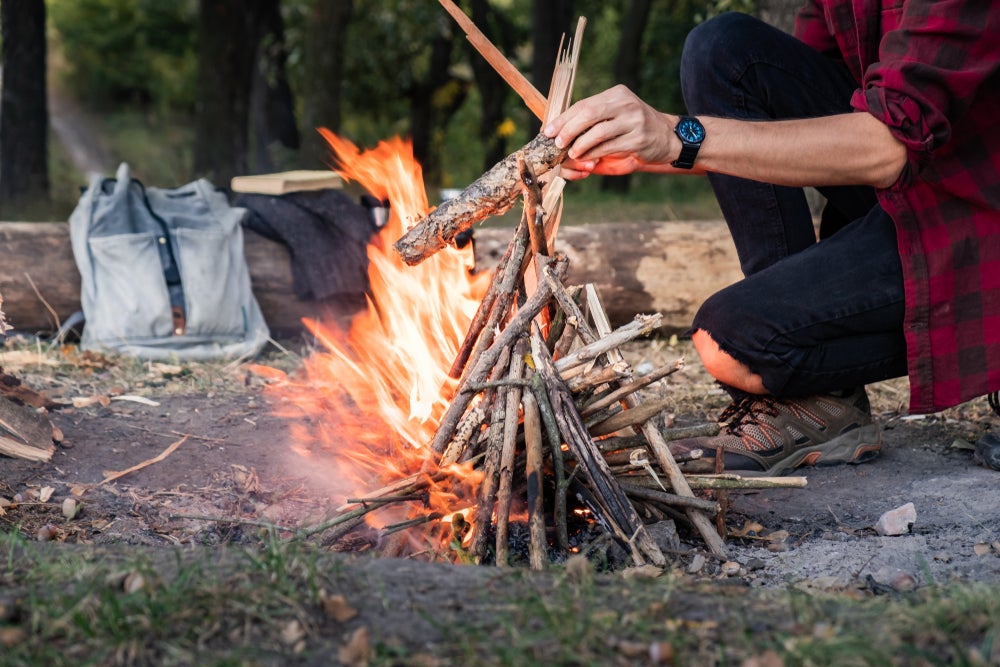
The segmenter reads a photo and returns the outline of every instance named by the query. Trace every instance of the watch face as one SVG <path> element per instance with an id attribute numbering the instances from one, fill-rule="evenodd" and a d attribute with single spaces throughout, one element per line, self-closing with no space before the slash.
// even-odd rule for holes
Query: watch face
<path id="1" fill-rule="evenodd" d="M 677 134 L 684 141 L 690 143 L 699 143 L 703 141 L 705 137 L 705 131 L 700 122 L 693 118 L 686 117 L 680 121 L 676 129 Z"/>

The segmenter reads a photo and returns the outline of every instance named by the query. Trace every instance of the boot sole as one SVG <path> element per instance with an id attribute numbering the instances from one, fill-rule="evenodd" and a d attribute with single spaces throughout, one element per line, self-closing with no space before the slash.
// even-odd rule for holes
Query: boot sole
<path id="1" fill-rule="evenodd" d="M 762 471 L 747 471 L 733 470 L 732 472 L 751 477 L 784 475 L 799 467 L 806 466 L 828 466 L 844 464 L 857 464 L 869 461 L 877 457 L 880 452 L 882 443 L 881 429 L 878 424 L 872 423 L 851 430 L 829 441 L 801 449 L 771 465 Z M 766 465 L 766 461 L 760 462 Z"/>

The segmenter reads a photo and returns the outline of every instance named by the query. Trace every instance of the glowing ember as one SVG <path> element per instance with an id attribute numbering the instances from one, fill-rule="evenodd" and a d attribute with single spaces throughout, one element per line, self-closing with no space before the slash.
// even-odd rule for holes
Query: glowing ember
<path id="1" fill-rule="evenodd" d="M 347 333 L 317 321 L 305 321 L 321 347 L 304 361 L 301 376 L 277 386 L 289 414 L 305 412 L 309 420 L 293 420 L 295 450 L 317 467 L 331 466 L 328 474 L 336 479 L 334 492 L 342 499 L 361 496 L 390 482 L 421 471 L 434 472 L 436 456 L 428 448 L 457 383 L 446 375 L 489 281 L 489 275 L 471 276 L 472 250 L 448 248 L 415 267 L 406 266 L 391 248 L 392 243 L 429 211 L 420 167 L 413 157 L 411 144 L 398 138 L 382 142 L 367 152 L 327 131 L 321 130 L 337 159 L 343 179 L 356 182 L 375 197 L 390 201 L 390 219 L 368 248 L 370 293 L 367 310 L 355 316 Z M 432 490 L 429 508 L 447 514 L 457 510 L 455 493 L 467 493 L 479 483 L 471 469 L 461 472 L 467 490 Z"/>

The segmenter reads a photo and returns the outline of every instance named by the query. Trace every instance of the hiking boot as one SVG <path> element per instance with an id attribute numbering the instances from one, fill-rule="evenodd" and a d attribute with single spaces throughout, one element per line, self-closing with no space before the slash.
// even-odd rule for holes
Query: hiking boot
<path id="1" fill-rule="evenodd" d="M 881 449 L 881 430 L 872 418 L 869 401 L 863 387 L 843 397 L 829 394 L 793 399 L 778 399 L 767 396 L 749 396 L 728 407 L 721 416 L 722 430 L 718 436 L 689 438 L 669 443 L 671 451 L 680 458 L 695 450 L 703 450 L 701 466 L 713 461 L 719 448 L 723 451 L 725 470 L 748 475 L 782 475 L 799 466 L 865 462 L 876 457 Z"/>

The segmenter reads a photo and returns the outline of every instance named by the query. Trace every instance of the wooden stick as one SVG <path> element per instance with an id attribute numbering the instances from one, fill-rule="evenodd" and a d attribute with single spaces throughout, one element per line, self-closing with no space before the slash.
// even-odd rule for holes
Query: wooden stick
<path id="1" fill-rule="evenodd" d="M 521 149 L 509 155 L 471 184 L 456 197 L 445 202 L 406 232 L 393 246 L 404 262 L 413 266 L 450 244 L 456 235 L 487 217 L 504 213 L 515 203 L 520 187 L 517 164 L 519 157 L 531 166 L 535 175 L 540 176 L 562 162 L 565 158 L 567 149 L 555 147 L 554 140 L 540 133 Z"/>
<path id="2" fill-rule="evenodd" d="M 630 371 L 629 365 L 623 361 L 613 364 L 592 369 L 578 376 L 574 377 L 567 383 L 571 392 L 576 393 L 625 378 Z"/>
<path id="3" fill-rule="evenodd" d="M 657 428 L 650 420 L 641 425 L 642 432 L 646 436 L 650 450 L 667 476 L 675 493 L 682 496 L 693 497 L 691 489 L 673 457 L 668 446 Z M 701 536 L 712 553 L 724 558 L 728 555 L 725 543 L 705 514 L 693 508 L 686 508 L 686 514 Z M 610 331 L 611 327 L 603 307 L 592 284 L 586 286 L 587 302 L 598 332 Z M 639 401 L 633 393 L 624 400 L 629 407 L 638 407 Z M 621 352 L 615 349 L 611 356 L 616 359 L 621 357 Z"/>
<path id="4" fill-rule="evenodd" d="M 485 380 L 505 348 L 513 344 L 517 337 L 527 330 L 528 325 L 547 303 L 551 297 L 551 293 L 545 284 L 540 284 L 538 290 L 520 309 L 490 348 L 481 355 L 468 375 L 468 380 L 473 383 Z M 473 391 L 459 390 L 443 416 L 439 427 L 432 444 L 432 451 L 439 453 L 443 452 L 451 438 L 458 423 L 473 397 Z M 565 264 L 565 259 L 540 257 L 535 260 Z"/>
<path id="5" fill-rule="evenodd" d="M 653 383 L 678 371 L 684 367 L 684 359 L 679 359 L 672 364 L 663 366 L 649 373 L 586 405 L 581 412 L 581 416 L 586 417 L 599 411 L 646 387 Z"/>
<path id="6" fill-rule="evenodd" d="M 526 221 L 522 219 L 522 222 L 498 264 L 486 293 L 480 303 L 460 347 L 449 373 L 450 377 L 457 379 L 461 377 L 472 351 L 484 330 L 487 320 L 491 314 L 499 295 L 504 294 L 504 286 L 508 280 L 516 282 L 517 278 L 508 276 L 509 266 L 520 266 L 528 245 L 528 232 Z"/>
<path id="7" fill-rule="evenodd" d="M 765 476 L 757 477 L 734 474 L 720 474 L 718 475 L 685 475 L 689 485 L 694 489 L 757 489 L 780 488 L 806 488 L 808 478 L 791 476 L 785 477 L 771 477 Z"/>
<path id="8" fill-rule="evenodd" d="M 666 565 L 664 556 L 643 525 L 634 508 L 625 496 L 593 442 L 576 410 L 570 393 L 556 371 L 554 362 L 544 345 L 537 344 L 537 337 L 532 337 L 532 356 L 537 370 L 542 376 L 553 410 L 560 422 L 560 431 L 582 470 L 591 491 L 600 504 L 605 519 L 615 524 L 628 535 L 634 558 L 639 565 L 647 561 L 658 566 Z"/>
<path id="9" fill-rule="evenodd" d="M 713 501 L 694 497 L 682 496 L 647 487 L 619 478 L 621 486 L 627 495 L 636 498 L 651 500 L 671 506 L 697 509 L 705 512 L 712 516 L 720 512 L 719 504 Z"/>
<path id="10" fill-rule="evenodd" d="M 513 472 L 519 419 L 518 408 L 521 402 L 521 389 L 513 385 L 507 396 L 500 466 L 499 485 L 496 510 L 497 521 L 496 526 L 496 565 L 502 567 L 508 565 L 509 553 L 509 541 L 508 537 L 509 519 L 512 491 Z M 527 339 L 521 338 L 515 345 L 508 376 L 512 381 L 522 379 L 524 372 L 524 359 L 527 348 Z"/>
<path id="11" fill-rule="evenodd" d="M 676 400 L 671 398 L 654 402 L 638 403 L 633 407 L 618 413 L 588 428 L 588 432 L 595 437 L 611 434 L 625 428 L 642 424 L 659 414 Z"/>
<path id="12" fill-rule="evenodd" d="M 527 482 L 527 497 L 529 520 L 529 559 L 531 570 L 543 570 L 547 558 L 547 544 L 545 532 L 542 453 L 542 436 L 540 415 L 534 395 L 530 392 L 524 392 L 522 399 L 522 406 L 524 414 L 524 430 L 526 453 L 525 471 Z"/>
<path id="13" fill-rule="evenodd" d="M 566 554 L 569 550 L 569 544 L 567 514 L 567 500 L 570 482 L 566 477 L 564 454 L 562 450 L 563 439 L 560 435 L 557 420 L 549 400 L 540 374 L 536 373 L 531 376 L 531 387 L 534 394 L 549 445 L 555 479 L 555 495 L 553 507 L 557 546 Z M 532 347 L 539 345 L 544 346 L 540 330 L 536 324 L 532 332 Z"/>
<path id="14" fill-rule="evenodd" d="M 518 154 L 517 164 L 524 205 L 524 216 L 527 222 L 531 244 L 532 252 L 537 255 L 549 255 L 550 251 L 545 235 L 544 221 L 545 211 L 542 205 L 542 189 L 530 164 L 524 159 L 523 155 Z"/>
<path id="15" fill-rule="evenodd" d="M 657 313 L 653 315 L 637 315 L 633 321 L 610 332 L 596 341 L 580 348 L 571 354 L 554 363 L 560 372 L 591 362 L 601 355 L 607 353 L 623 344 L 648 333 L 659 327 L 663 317 Z"/>
<path id="16" fill-rule="evenodd" d="M 467 39 L 493 68 L 523 100 L 530 111 L 540 120 L 545 119 L 548 104 L 545 98 L 516 67 L 505 58 L 502 54 L 475 25 L 463 11 L 450 0 L 439 0 L 439 2 L 454 19 L 467 35 Z"/>
<path id="17" fill-rule="evenodd" d="M 175 451 L 179 446 L 188 440 L 188 436 L 186 435 L 170 445 L 158 455 L 121 471 L 108 473 L 103 480 L 92 487 L 95 488 L 120 478 L 126 475 L 162 461 Z"/>

